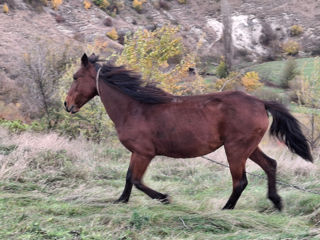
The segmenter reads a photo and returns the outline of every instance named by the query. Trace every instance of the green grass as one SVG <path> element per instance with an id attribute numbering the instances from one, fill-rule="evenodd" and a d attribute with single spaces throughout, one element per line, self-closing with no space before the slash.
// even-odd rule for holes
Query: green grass
<path id="1" fill-rule="evenodd" d="M 147 185 L 171 196 L 172 204 L 164 205 L 147 197 L 146 195 L 134 188 L 129 204 L 112 204 L 122 192 L 130 155 L 118 144 L 97 144 L 75 141 L 66 141 L 58 147 L 48 143 L 49 148 L 45 148 L 41 136 L 28 136 L 29 141 L 37 140 L 33 149 L 26 154 L 23 149 L 31 147 L 28 143 L 20 143 L 24 136 L 13 136 L 2 133 L 0 145 L 4 149 L 10 148 L 0 155 L 0 168 L 9 169 L 0 173 L 0 239 L 204 239 L 320 239 L 320 196 L 301 192 L 289 188 L 279 187 L 279 191 L 283 198 L 285 207 L 282 213 L 277 212 L 266 198 L 266 184 L 264 180 L 248 176 L 249 184 L 240 199 L 234 211 L 221 211 L 231 192 L 231 177 L 228 170 L 201 159 L 179 159 L 157 158 L 150 166 L 145 178 Z M 300 173 L 295 169 L 289 170 L 284 159 L 279 164 L 279 177 L 311 189 L 320 189 L 319 177 L 319 169 L 314 166 L 310 170 L 299 167 Z M 21 170 L 10 168 L 23 154 L 25 167 Z M 262 174 L 261 170 L 250 165 L 248 171 Z M 213 158 L 221 160 L 223 154 L 220 150 Z M 273 152 L 279 155 L 283 150 Z"/>
<path id="2" fill-rule="evenodd" d="M 247 67 L 247 71 L 255 71 L 259 73 L 259 75 L 262 79 L 274 82 L 276 84 L 280 84 L 280 81 L 286 61 L 271 61 L 273 62 L 268 62 L 252 66 L 248 68 Z M 299 58 L 301 59 L 296 59 L 297 64 L 300 71 L 304 76 L 311 76 L 312 73 L 314 69 L 314 62 L 315 58 Z"/>

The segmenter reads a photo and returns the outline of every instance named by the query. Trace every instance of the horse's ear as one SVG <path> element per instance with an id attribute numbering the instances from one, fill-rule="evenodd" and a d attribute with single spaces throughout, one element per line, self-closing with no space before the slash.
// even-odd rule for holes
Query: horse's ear
<path id="1" fill-rule="evenodd" d="M 81 59 L 81 62 L 84 67 L 87 67 L 89 62 L 89 60 L 86 54 L 87 53 L 84 53 Z"/>

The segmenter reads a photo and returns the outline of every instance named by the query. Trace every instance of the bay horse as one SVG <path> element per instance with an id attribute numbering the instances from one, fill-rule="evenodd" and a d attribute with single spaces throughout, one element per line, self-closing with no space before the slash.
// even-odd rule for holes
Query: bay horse
<path id="1" fill-rule="evenodd" d="M 72 84 L 65 101 L 65 109 L 72 114 L 78 112 L 82 106 L 95 96 L 100 96 L 102 102 L 117 131 L 119 140 L 132 154 L 126 177 L 125 186 L 122 194 L 116 202 L 128 203 L 133 185 L 153 199 L 157 199 L 164 203 L 169 203 L 169 197 L 146 186 L 142 180 L 144 174 L 152 159 L 157 155 L 161 155 L 176 158 L 192 158 L 208 154 L 223 146 L 224 146 L 231 173 L 233 185 L 232 194 L 223 209 L 233 209 L 247 184 L 245 166 L 248 158 L 260 166 L 266 173 L 268 180 L 268 197 L 278 210 L 282 209 L 281 199 L 276 190 L 276 161 L 265 154 L 258 145 L 268 128 L 269 123 L 268 112 L 272 114 L 273 120 L 269 133 L 284 142 L 290 150 L 308 161 L 313 161 L 307 141 L 301 130 L 299 123 L 282 104 L 270 101 L 264 101 L 239 91 L 230 91 L 192 96 L 174 96 L 150 84 L 144 85 L 140 76 L 122 66 L 118 67 L 108 64 L 99 65 L 99 58 L 93 54 L 89 58 L 85 53 L 81 59 L 81 67 L 74 75 Z"/>

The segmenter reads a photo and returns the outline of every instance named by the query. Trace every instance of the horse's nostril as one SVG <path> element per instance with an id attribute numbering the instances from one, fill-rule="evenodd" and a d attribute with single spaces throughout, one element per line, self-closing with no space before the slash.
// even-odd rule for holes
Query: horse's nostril
<path id="1" fill-rule="evenodd" d="M 64 102 L 64 106 L 67 107 L 67 104 L 65 100 Z"/>

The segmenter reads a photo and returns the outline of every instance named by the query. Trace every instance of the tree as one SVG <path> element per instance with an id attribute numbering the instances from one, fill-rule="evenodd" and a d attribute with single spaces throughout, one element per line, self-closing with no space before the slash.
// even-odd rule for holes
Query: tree
<path id="1" fill-rule="evenodd" d="M 299 86 L 297 90 L 297 94 L 300 108 L 300 112 L 301 111 L 310 115 L 309 135 L 309 139 L 311 147 L 314 148 L 319 145 L 320 139 L 320 111 L 319 113 L 320 105 L 320 98 L 319 100 L 320 92 L 320 59 L 316 58 L 314 61 L 314 69 L 310 76 L 299 76 L 297 79 Z"/>
<path id="2" fill-rule="evenodd" d="M 232 69 L 233 52 L 232 33 L 232 26 L 231 11 L 231 7 L 228 0 L 221 0 L 221 10 L 223 27 L 223 37 L 224 51 L 224 55 L 226 62 L 228 70 Z"/>
<path id="3" fill-rule="evenodd" d="M 32 100 L 32 105 L 36 106 L 42 110 L 43 110 L 43 116 L 46 121 L 47 128 L 50 129 L 57 123 L 59 115 L 54 113 L 62 106 L 59 100 L 58 94 L 59 92 L 59 80 L 65 70 L 67 64 L 70 60 L 68 55 L 69 51 L 69 45 L 65 45 L 62 51 L 49 46 L 47 42 L 43 42 L 38 44 L 36 48 L 24 55 L 24 70 L 26 78 L 25 82 Z"/>

